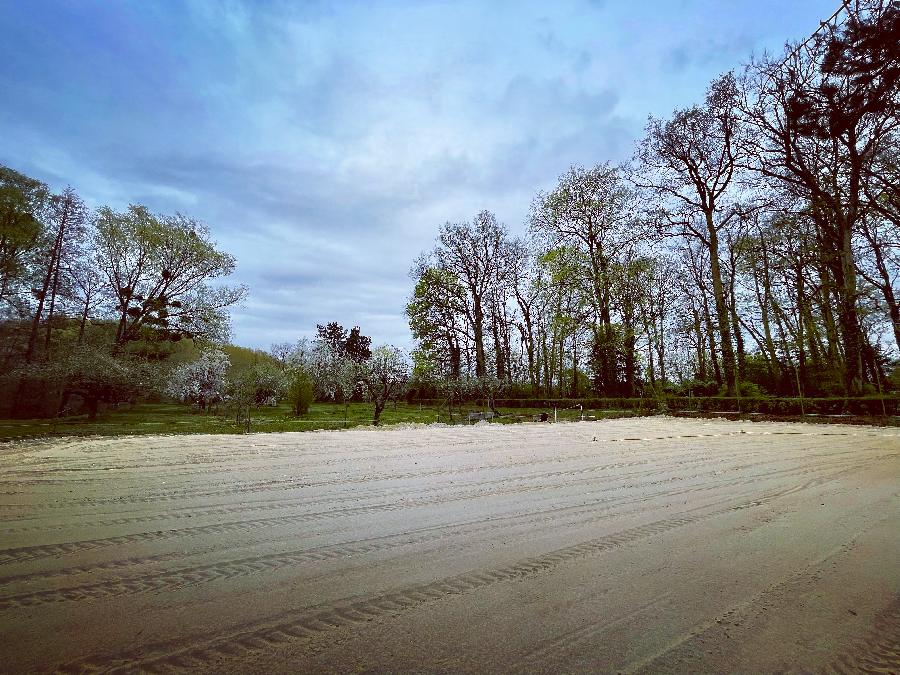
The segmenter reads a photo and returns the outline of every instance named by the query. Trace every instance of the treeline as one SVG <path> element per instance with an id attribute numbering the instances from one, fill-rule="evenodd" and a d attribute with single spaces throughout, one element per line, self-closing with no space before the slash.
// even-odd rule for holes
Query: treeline
<path id="1" fill-rule="evenodd" d="M 100 403 L 127 400 L 162 388 L 167 362 L 181 350 L 182 339 L 193 345 L 225 343 L 228 333 L 228 309 L 246 295 L 246 288 L 217 283 L 234 270 L 235 258 L 217 248 L 206 226 L 185 215 L 164 216 L 152 213 L 145 206 L 133 205 L 121 212 L 105 207 L 90 211 L 72 187 L 54 195 L 44 183 L 0 165 L 0 416 L 30 417 L 86 412 L 94 416 Z"/>
<path id="2" fill-rule="evenodd" d="M 551 191 L 538 193 L 531 204 L 526 237 L 513 238 L 492 212 L 482 211 L 470 222 L 443 224 L 433 249 L 423 254 L 410 271 L 416 285 L 406 311 L 418 347 L 414 353 L 416 385 L 422 396 L 439 396 L 456 382 L 495 382 L 487 388 L 529 397 L 632 396 L 671 393 L 702 395 L 858 396 L 898 387 L 900 234 L 900 148 L 898 132 L 898 84 L 900 80 L 900 4 L 883 0 L 865 0 L 846 4 L 803 43 L 787 45 L 783 54 L 752 59 L 738 74 L 728 73 L 711 82 L 703 101 L 661 119 L 650 117 L 630 164 L 570 168 Z"/>

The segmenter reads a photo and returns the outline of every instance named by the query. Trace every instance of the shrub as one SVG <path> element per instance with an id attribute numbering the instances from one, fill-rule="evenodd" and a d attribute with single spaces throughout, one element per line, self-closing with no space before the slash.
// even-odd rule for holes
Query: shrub
<path id="1" fill-rule="evenodd" d="M 298 370 L 291 379 L 288 391 L 288 400 L 292 407 L 294 415 L 299 416 L 308 414 L 309 408 L 315 397 L 315 387 L 313 379 L 307 371 L 303 370 Z"/>

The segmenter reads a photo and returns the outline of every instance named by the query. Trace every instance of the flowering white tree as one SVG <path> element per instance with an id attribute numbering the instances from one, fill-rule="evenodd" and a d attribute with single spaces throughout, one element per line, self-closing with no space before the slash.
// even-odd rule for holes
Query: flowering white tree
<path id="1" fill-rule="evenodd" d="M 397 399 L 403 392 L 409 379 L 409 363 L 403 352 L 399 348 L 385 344 L 374 349 L 370 358 L 360 363 L 355 365 L 356 380 L 361 383 L 369 398 L 375 405 L 373 425 L 377 426 L 380 421 L 380 417 L 388 401 Z"/>
<path id="2" fill-rule="evenodd" d="M 319 342 L 314 347 L 308 359 L 310 367 L 308 369 L 312 374 L 314 379 L 317 397 L 321 399 L 342 400 L 346 403 L 350 400 L 356 387 L 355 370 L 355 362 L 347 356 L 341 353 L 325 343 Z"/>
<path id="3" fill-rule="evenodd" d="M 186 403 L 196 404 L 200 409 L 207 410 L 209 406 L 224 400 L 227 385 L 226 374 L 230 364 L 228 355 L 218 350 L 207 350 L 194 362 L 182 364 L 173 370 L 165 393 Z"/>

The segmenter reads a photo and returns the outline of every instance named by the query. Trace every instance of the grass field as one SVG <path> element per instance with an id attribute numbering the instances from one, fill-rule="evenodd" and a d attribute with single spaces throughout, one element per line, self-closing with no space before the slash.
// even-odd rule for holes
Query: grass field
<path id="1" fill-rule="evenodd" d="M 164 434 L 244 433 L 247 429 L 246 421 L 236 422 L 234 417 L 226 418 L 215 412 L 199 413 L 183 405 L 146 403 L 107 411 L 93 421 L 83 417 L 24 420 L 0 420 L 0 441 L 28 438 L 60 436 L 98 436 Z M 348 405 L 329 403 L 315 403 L 305 417 L 294 417 L 287 405 L 252 410 L 250 428 L 251 432 L 275 432 L 349 428 L 372 423 L 373 405 L 368 403 L 352 403 Z M 415 404 L 398 403 L 388 405 L 382 415 L 382 424 L 415 423 L 466 423 L 468 412 L 485 410 L 477 406 L 465 406 L 462 411 L 454 407 L 452 421 L 446 408 Z M 530 420 L 534 414 L 548 411 L 537 409 L 501 409 L 499 422 L 506 423 Z M 585 415 L 591 415 L 597 418 L 631 416 L 628 411 L 585 411 Z M 577 409 L 557 411 L 558 420 L 579 419 L 582 413 Z"/>

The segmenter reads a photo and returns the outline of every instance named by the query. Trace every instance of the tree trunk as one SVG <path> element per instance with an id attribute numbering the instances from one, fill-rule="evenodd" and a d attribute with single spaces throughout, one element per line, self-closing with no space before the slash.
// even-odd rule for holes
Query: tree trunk
<path id="1" fill-rule="evenodd" d="M 578 363 L 577 340 L 577 332 L 572 335 L 572 375 L 571 398 L 578 398 Z"/>
<path id="2" fill-rule="evenodd" d="M 707 339 L 709 343 L 709 355 L 716 383 L 720 386 L 723 382 L 722 372 L 719 364 L 719 360 L 717 354 L 717 347 L 715 335 L 716 334 L 706 298 L 704 296 L 704 301 L 703 305 L 705 320 L 707 331 Z"/>
<path id="3" fill-rule="evenodd" d="M 376 400 L 374 408 L 373 426 L 379 426 L 380 422 L 380 418 L 385 406 L 386 401 L 382 401 Z"/>
<path id="4" fill-rule="evenodd" d="M 93 420 L 97 419 L 99 404 L 99 398 L 100 397 L 88 394 L 85 397 L 85 402 L 87 406 L 88 410 L 88 419 Z"/>
<path id="5" fill-rule="evenodd" d="M 24 357 L 25 362 L 31 362 L 37 341 L 37 336 L 45 301 L 53 275 L 53 255 L 49 263 L 44 279 L 41 292 L 38 299 L 38 304 L 32 321 L 27 348 Z"/>
<path id="6" fill-rule="evenodd" d="M 733 397 L 736 391 L 736 379 L 735 358 L 730 325 L 730 320 L 721 273 L 718 249 L 718 238 L 712 212 L 707 210 L 706 219 L 709 238 L 708 249 L 710 256 L 710 268 L 713 286 L 713 290 L 722 359 L 722 365 L 726 387 L 726 396 Z"/>
<path id="7" fill-rule="evenodd" d="M 665 328 L 664 324 L 665 318 L 665 312 L 662 306 L 660 308 L 660 323 L 658 339 L 656 340 L 657 346 L 657 352 L 659 368 L 659 378 L 663 386 L 665 386 L 666 380 L 665 353 L 665 338 L 664 340 Z"/>
<path id="8" fill-rule="evenodd" d="M 57 293 L 58 295 L 61 257 L 61 252 L 58 254 L 53 277 L 53 281 L 50 288 L 51 294 L 48 310 L 44 349 L 45 354 L 49 354 L 51 340 L 52 326 L 52 321 L 55 308 Z"/>
<path id="9" fill-rule="evenodd" d="M 563 398 L 565 389 L 565 379 L 564 375 L 565 371 L 565 337 L 564 333 L 560 332 L 559 341 L 558 379 L 557 386 L 559 396 Z"/>
<path id="10" fill-rule="evenodd" d="M 895 342 L 900 351 L 900 308 L 893 290 L 890 274 L 885 263 L 883 253 L 873 235 L 868 237 L 874 255 L 876 268 L 878 272 L 881 282 L 876 284 L 882 292 L 888 309 L 888 313 L 891 320 Z"/>
<path id="11" fill-rule="evenodd" d="M 506 378 L 505 367 L 505 358 L 498 325 L 499 321 L 499 317 L 497 312 L 492 312 L 492 334 L 494 342 L 495 356 L 495 370 L 497 378 L 502 381 Z"/>
<path id="12" fill-rule="evenodd" d="M 804 316 L 805 312 L 803 295 L 804 281 L 802 269 L 799 265 L 795 271 L 795 284 L 797 297 L 796 302 L 798 313 L 797 321 L 798 325 L 797 346 L 798 353 L 797 374 L 796 372 L 797 380 L 798 396 L 802 396 L 806 388 L 806 354 L 804 342 Z"/>
<path id="13" fill-rule="evenodd" d="M 482 377 L 486 375 L 486 359 L 484 347 L 484 336 L 483 332 L 484 324 L 484 317 L 480 298 L 473 297 L 474 309 L 474 323 L 473 328 L 475 344 L 476 370 L 476 377 Z"/>
<path id="14" fill-rule="evenodd" d="M 706 381 L 708 376 L 706 359 L 705 356 L 704 339 L 700 317 L 696 308 L 692 303 L 691 307 L 694 320 L 694 328 L 696 336 L 696 347 L 698 364 L 697 378 L 702 381 Z"/>
<path id="15" fill-rule="evenodd" d="M 840 292 L 839 321 L 843 338 L 844 364 L 844 387 L 846 396 L 855 396 L 861 394 L 864 377 L 862 354 L 863 342 L 857 309 L 856 271 L 852 250 L 852 234 L 848 228 L 842 228 L 840 266 L 842 279 L 838 279 Z"/>

